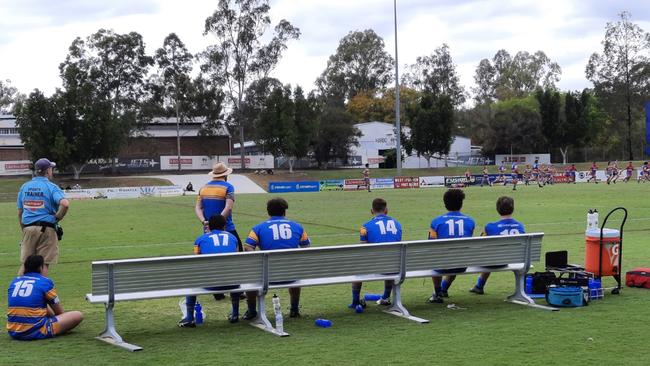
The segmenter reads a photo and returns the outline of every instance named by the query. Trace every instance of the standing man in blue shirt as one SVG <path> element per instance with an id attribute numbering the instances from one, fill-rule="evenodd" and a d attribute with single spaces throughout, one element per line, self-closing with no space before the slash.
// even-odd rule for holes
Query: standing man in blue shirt
<path id="1" fill-rule="evenodd" d="M 460 212 L 465 196 L 464 192 L 460 189 L 449 189 L 443 196 L 444 205 L 449 212 L 434 219 L 430 225 L 429 234 L 429 239 L 440 239 L 453 238 L 472 237 L 475 226 L 475 221 L 470 217 Z M 447 275 L 443 281 L 442 276 L 433 276 L 434 292 L 428 300 L 431 303 L 443 303 L 442 297 L 448 297 L 448 290 L 456 276 L 454 275 Z M 465 268 L 458 268 L 454 269 L 437 269 L 438 272 L 456 273 L 465 271 Z"/>
<path id="2" fill-rule="evenodd" d="M 360 232 L 360 243 L 377 243 L 398 242 L 402 240 L 402 228 L 400 223 L 392 217 L 388 216 L 387 203 L 384 199 L 377 198 L 372 201 L 371 214 L 375 216 L 369 221 L 362 225 Z M 348 307 L 356 310 L 361 313 L 366 304 L 364 300 L 360 299 L 360 294 L 362 286 L 362 282 L 352 282 L 352 302 Z M 391 304 L 390 297 L 394 281 L 386 280 L 383 294 L 380 300 L 376 304 L 386 306 Z"/>
<path id="3" fill-rule="evenodd" d="M 17 199 L 18 220 L 23 234 L 21 245 L 21 263 L 25 263 L 26 259 L 31 255 L 38 254 L 44 258 L 43 276 L 48 276 L 49 265 L 58 263 L 59 253 L 57 231 L 57 223 L 65 217 L 69 207 L 69 202 L 60 188 L 50 181 L 53 177 L 53 168 L 57 165 L 45 158 L 41 158 L 35 164 L 35 177 L 21 186 Z M 24 265 L 20 265 L 19 275 L 24 274 Z"/>
<path id="4" fill-rule="evenodd" d="M 253 251 L 257 248 L 264 251 L 267 250 L 290 249 L 309 247 L 310 241 L 306 232 L 301 225 L 286 218 L 286 211 L 289 207 L 287 201 L 282 198 L 275 198 L 267 201 L 267 213 L 271 218 L 253 227 L 245 243 L 245 251 Z M 299 309 L 300 291 L 300 287 L 289 288 L 291 308 L 290 311 L 290 317 L 294 318 L 300 316 Z M 248 309 L 242 319 L 247 320 L 253 319 L 257 316 L 256 305 L 257 292 L 249 292 L 247 296 Z"/>
<path id="5" fill-rule="evenodd" d="M 523 224 L 512 218 L 512 215 L 514 211 L 514 199 L 507 196 L 498 197 L 496 204 L 497 211 L 501 217 L 499 221 L 488 223 L 485 227 L 482 236 L 513 235 L 523 234 L 526 232 Z M 470 292 L 481 295 L 484 294 L 484 287 L 491 273 L 487 272 L 479 275 L 477 283 L 470 291 Z M 496 268 L 503 267 L 497 264 Z"/>
<path id="6" fill-rule="evenodd" d="M 195 207 L 195 214 L 203 226 L 204 233 L 210 232 L 208 219 L 214 215 L 220 215 L 226 218 L 226 230 L 236 237 L 239 251 L 243 251 L 242 242 L 236 230 L 236 228 L 232 220 L 232 214 L 235 198 L 235 190 L 233 185 L 227 182 L 228 176 L 232 173 L 232 169 L 222 162 L 217 162 L 208 174 L 213 179 L 200 189 L 198 195 Z"/>
<path id="7" fill-rule="evenodd" d="M 210 231 L 198 237 L 194 244 L 194 254 L 210 254 L 233 253 L 238 251 L 237 238 L 229 232 L 224 231 L 226 224 L 226 219 L 220 215 L 213 215 L 209 220 L 209 227 Z M 178 327 L 195 327 L 194 311 L 196 303 L 196 296 L 186 296 L 186 317 L 178 323 Z M 231 323 L 237 323 L 239 316 L 239 303 L 240 293 L 236 292 L 231 292 L 231 297 L 232 311 L 228 318 Z M 225 290 L 230 288 L 221 288 Z"/>

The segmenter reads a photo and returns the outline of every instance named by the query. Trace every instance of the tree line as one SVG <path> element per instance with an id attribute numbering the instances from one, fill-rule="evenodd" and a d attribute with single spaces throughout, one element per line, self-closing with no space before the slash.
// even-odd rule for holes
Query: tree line
<path id="1" fill-rule="evenodd" d="M 178 117 L 179 122 L 196 117 L 206 117 L 199 134 L 212 136 L 220 124 L 224 122 L 242 143 L 247 139 L 255 140 L 263 151 L 287 158 L 291 169 L 296 159 L 311 157 L 323 168 L 334 159 L 346 160 L 359 132 L 352 125 L 373 120 L 395 122 L 394 58 L 386 51 L 383 39 L 371 29 L 352 31 L 343 38 L 315 83 L 316 88 L 307 93 L 299 86 L 286 85 L 270 76 L 290 43 L 300 38 L 300 30 L 285 19 L 273 24 L 269 16 L 270 7 L 267 0 L 220 0 L 214 13 L 206 18 L 203 35 L 215 41 L 197 54 L 191 54 L 177 35 L 171 32 L 153 55 L 146 54 L 143 37 L 135 32 L 120 34 L 103 28 L 85 38 L 75 38 L 59 68 L 62 86 L 50 97 L 37 90 L 24 97 L 7 82 L 0 83 L 0 108 L 12 110 L 16 114 L 19 133 L 32 157 L 49 156 L 74 170 L 77 177 L 89 159 L 113 159 L 131 135 L 139 133 L 154 116 Z M 559 91 L 556 85 L 563 71 L 542 50 L 534 53 L 498 51 L 492 58 L 479 61 L 474 78 L 476 86 L 469 91 L 462 86 L 447 43 L 416 59 L 400 81 L 401 119 L 411 132 L 399 131 L 406 152 L 415 151 L 427 159 L 448 154 L 454 134 L 470 136 L 474 144 L 482 145 L 485 154 L 559 151 L 564 159 L 582 160 L 598 153 L 608 157 L 640 157 L 643 143 L 642 103 L 650 94 L 650 35 L 631 21 L 631 15 L 624 11 L 615 22 L 606 23 L 602 51 L 592 54 L 584 73 L 594 86 L 581 91 Z"/>

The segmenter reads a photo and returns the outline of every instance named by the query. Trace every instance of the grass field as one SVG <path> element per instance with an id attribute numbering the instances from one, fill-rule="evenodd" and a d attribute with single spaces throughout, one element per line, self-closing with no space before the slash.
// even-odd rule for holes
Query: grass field
<path id="1" fill-rule="evenodd" d="M 625 288 L 620 296 L 609 295 L 587 307 L 548 312 L 503 302 L 515 288 L 511 273 L 494 273 L 483 297 L 467 293 L 477 278 L 461 275 L 451 288 L 449 302 L 467 309 L 451 310 L 442 305 L 425 303 L 433 287 L 428 279 L 408 280 L 403 287 L 404 304 L 414 315 L 432 320 L 425 326 L 382 313 L 376 306 L 370 305 L 364 314 L 356 314 L 346 308 L 351 299 L 349 285 L 304 288 L 302 298 L 302 319 L 285 319 L 285 328 L 292 336 L 285 338 L 274 337 L 242 322 L 231 326 L 226 320 L 230 303 L 199 297 L 207 314 L 206 325 L 196 329 L 178 329 L 175 323 L 181 318 L 177 298 L 116 304 L 117 329 L 126 340 L 144 347 L 143 352 L 131 353 L 93 339 L 103 329 L 103 306 L 87 304 L 83 295 L 90 291 L 90 261 L 99 259 L 188 254 L 199 229 L 193 213 L 193 198 L 75 201 L 64 223 L 66 237 L 61 244 L 61 262 L 50 270 L 65 308 L 82 310 L 87 318 L 72 334 L 53 340 L 21 343 L 0 335 L 0 365 L 47 363 L 51 365 L 125 365 L 292 364 L 409 365 L 420 364 L 463 365 L 603 365 L 647 365 L 647 338 L 650 291 Z M 571 262 L 582 263 L 586 209 L 596 206 L 602 214 L 617 206 L 625 206 L 630 212 L 624 240 L 624 271 L 636 266 L 650 266 L 650 206 L 647 199 L 650 185 L 632 183 L 612 185 L 560 185 L 543 187 L 524 187 L 513 193 L 508 187 L 468 188 L 464 212 L 474 217 L 480 226 L 496 218 L 494 203 L 499 195 L 515 193 L 517 218 L 526 224 L 528 232 L 545 231 L 543 251 L 569 249 Z M 290 204 L 289 217 L 303 223 L 316 246 L 358 242 L 358 226 L 369 218 L 370 200 L 378 195 L 388 199 L 390 214 L 402 221 L 405 240 L 425 238 L 431 218 L 443 213 L 442 189 L 363 192 L 328 192 L 285 195 Z M 3 232 L 0 247 L 0 283 L 6 287 L 17 269 L 20 237 L 14 203 L 0 203 L 0 226 Z M 265 218 L 265 202 L 271 195 L 238 195 L 233 216 L 241 236 L 246 236 L 249 228 Z M 314 319 L 321 317 L 332 320 L 335 326 L 325 329 L 314 326 Z M 363 292 L 379 293 L 382 283 L 365 283 Z M 6 312 L 6 291 L 0 292 L 0 311 Z M 286 290 L 278 293 L 286 307 L 289 299 Z M 535 269 L 542 270 L 543 263 L 535 263 Z M 613 285 L 613 279 L 606 279 L 606 285 Z"/>

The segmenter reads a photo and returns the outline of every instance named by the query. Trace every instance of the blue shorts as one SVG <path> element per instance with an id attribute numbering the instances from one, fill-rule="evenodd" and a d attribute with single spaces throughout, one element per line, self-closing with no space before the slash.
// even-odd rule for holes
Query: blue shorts
<path id="1" fill-rule="evenodd" d="M 35 329 L 30 333 L 18 336 L 12 336 L 13 339 L 20 340 L 37 340 L 53 338 L 57 334 L 58 328 L 58 319 L 55 317 L 48 317 L 45 323 L 41 328 Z M 44 333 L 40 330 L 43 329 Z"/>

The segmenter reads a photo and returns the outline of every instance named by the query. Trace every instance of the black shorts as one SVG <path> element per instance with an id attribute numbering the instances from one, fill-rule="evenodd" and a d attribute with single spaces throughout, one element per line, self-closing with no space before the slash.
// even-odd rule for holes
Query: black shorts
<path id="1" fill-rule="evenodd" d="M 437 272 L 438 272 L 446 274 L 454 274 L 461 273 L 465 272 L 467 268 L 465 267 L 461 268 L 443 269 L 433 269 Z"/>

